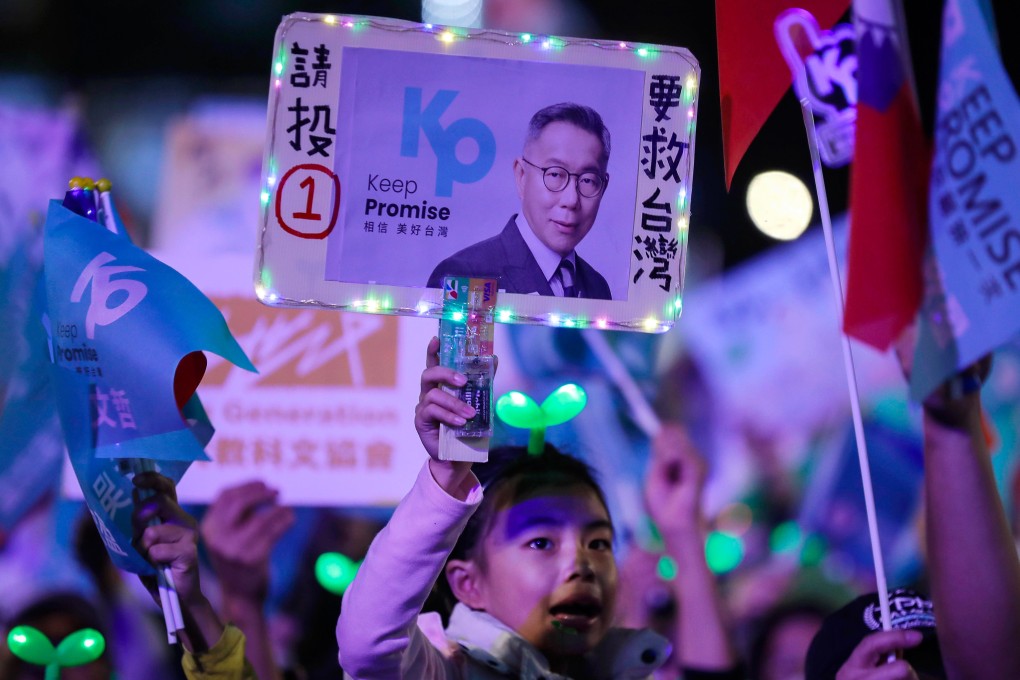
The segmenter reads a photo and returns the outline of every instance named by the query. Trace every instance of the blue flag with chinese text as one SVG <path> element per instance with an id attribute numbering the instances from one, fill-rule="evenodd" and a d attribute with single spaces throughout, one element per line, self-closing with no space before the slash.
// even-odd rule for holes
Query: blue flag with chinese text
<path id="1" fill-rule="evenodd" d="M 5 348 L 6 361 L 0 369 L 0 532 L 10 533 L 29 510 L 43 498 L 58 493 L 64 450 L 48 369 L 50 363 L 45 334 L 39 319 L 46 299 L 42 284 L 42 235 L 41 230 L 24 232 L 4 266 L 0 267 L 0 346 Z"/>
<path id="2" fill-rule="evenodd" d="M 934 154 L 929 199 L 930 249 L 925 265 L 925 293 L 918 319 L 918 337 L 911 382 L 911 396 L 921 401 L 949 376 L 1003 344 L 1020 330 L 1020 193 L 1015 185 L 1020 174 L 1020 102 L 999 57 L 991 27 L 977 0 L 946 0 L 944 15 Z"/>
<path id="3" fill-rule="evenodd" d="M 71 462 L 94 520 L 116 566 L 137 573 L 151 573 L 151 568 L 132 547 L 132 506 L 131 459 L 152 459 L 158 472 L 178 481 L 192 461 L 207 459 L 203 449 L 213 432 L 195 391 L 204 369 L 203 350 L 218 354 L 241 368 L 255 370 L 213 303 L 183 276 L 133 244 L 121 230 L 117 234 L 51 200 L 45 227 L 44 258 L 47 326 L 53 363 L 51 372 L 65 438 Z"/>

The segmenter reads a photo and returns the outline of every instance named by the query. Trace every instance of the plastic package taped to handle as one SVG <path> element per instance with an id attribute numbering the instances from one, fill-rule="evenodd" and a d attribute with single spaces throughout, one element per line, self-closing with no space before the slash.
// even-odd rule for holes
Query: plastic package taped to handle
<path id="1" fill-rule="evenodd" d="M 462 277 L 445 277 L 444 282 L 444 298 L 443 315 L 440 325 L 440 361 L 442 365 L 454 368 L 468 378 L 466 384 L 453 392 L 462 400 L 476 409 L 476 414 L 461 428 L 451 428 L 455 437 L 491 437 L 493 432 L 492 411 L 492 388 L 495 363 L 493 357 L 494 314 L 496 303 L 497 281 L 493 279 Z"/>
<path id="2" fill-rule="evenodd" d="M 458 364 L 458 370 L 467 377 L 467 383 L 457 391 L 457 396 L 466 403 L 475 408 L 476 412 L 463 426 L 454 430 L 454 434 L 459 437 L 491 437 L 493 433 L 493 425 L 491 417 L 492 391 L 494 363 L 491 355 L 482 357 L 465 357 Z"/>

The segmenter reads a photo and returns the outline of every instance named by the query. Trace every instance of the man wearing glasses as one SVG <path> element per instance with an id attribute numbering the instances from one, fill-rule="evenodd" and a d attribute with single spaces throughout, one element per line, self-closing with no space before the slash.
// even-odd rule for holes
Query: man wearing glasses
<path id="1" fill-rule="evenodd" d="M 513 168 L 517 190 L 521 201 L 521 213 L 512 216 L 500 234 L 465 248 L 439 263 L 430 276 L 427 286 L 441 288 L 443 275 L 498 278 L 500 290 L 512 293 L 611 300 L 611 290 L 603 277 L 574 250 L 592 228 L 609 179 L 606 171 L 610 152 L 610 135 L 599 114 L 589 107 L 572 103 L 561 103 L 541 109 L 531 118 L 522 156 L 514 160 Z"/>

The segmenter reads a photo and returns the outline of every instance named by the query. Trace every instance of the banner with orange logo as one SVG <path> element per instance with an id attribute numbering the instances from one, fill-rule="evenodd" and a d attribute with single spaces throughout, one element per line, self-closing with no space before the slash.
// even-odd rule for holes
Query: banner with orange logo
<path id="1" fill-rule="evenodd" d="M 177 488 L 183 503 L 208 503 L 221 489 L 247 480 L 262 479 L 280 490 L 282 503 L 296 505 L 394 505 L 413 482 L 425 456 L 412 424 L 426 342 L 437 331 L 435 322 L 383 316 L 308 309 L 271 308 L 259 303 L 250 290 L 251 258 L 243 254 L 213 255 L 173 250 L 155 254 L 187 277 L 212 299 L 227 320 L 230 330 L 258 369 L 258 374 L 244 371 L 212 354 L 199 393 L 216 432 L 206 449 L 211 461 L 195 463 Z"/>

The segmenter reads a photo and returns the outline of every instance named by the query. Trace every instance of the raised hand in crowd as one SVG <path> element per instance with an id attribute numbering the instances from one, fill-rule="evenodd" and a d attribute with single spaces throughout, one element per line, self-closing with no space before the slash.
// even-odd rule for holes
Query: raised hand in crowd
<path id="1" fill-rule="evenodd" d="M 864 638 L 854 649 L 847 660 L 838 671 L 835 680 L 918 680 L 918 675 L 910 663 L 902 658 L 904 652 L 919 645 L 922 640 L 922 633 L 912 630 L 901 630 L 896 629 L 874 633 Z"/>
<path id="2" fill-rule="evenodd" d="M 265 609 L 269 588 L 271 552 L 276 543 L 294 522 L 293 509 L 278 504 L 278 492 L 259 481 L 252 481 L 224 489 L 208 507 L 201 521 L 201 533 L 220 586 L 221 612 L 227 619 L 243 631 L 247 640 L 247 655 L 260 678 L 267 680 L 280 677 L 281 673 L 274 660 Z"/>
<path id="3" fill-rule="evenodd" d="M 682 426 L 667 422 L 652 442 L 652 452 L 644 487 L 647 510 L 661 533 L 666 553 L 675 560 L 678 567 L 675 585 L 678 602 L 675 648 L 676 661 L 686 670 L 724 671 L 735 669 L 738 664 L 716 579 L 708 567 L 705 557 L 707 525 L 703 510 L 703 494 L 706 476 L 706 463 Z"/>
<path id="4" fill-rule="evenodd" d="M 979 389 L 991 373 L 992 355 L 986 355 L 943 383 L 923 401 L 924 485 L 927 562 L 943 660 L 948 678 L 1020 678 L 1020 583 L 1020 564 L 993 473 Z M 911 374 L 917 327 L 910 327 L 895 345 L 896 353 L 906 378 Z"/>
<path id="5" fill-rule="evenodd" d="M 923 429 L 925 472 L 925 524 L 928 565 L 943 661 L 949 678 L 1020 678 L 1020 564 L 995 481 L 988 442 L 985 434 L 979 386 L 990 369 L 990 357 L 984 358 L 955 379 L 947 382 L 924 401 Z"/>
<path id="6" fill-rule="evenodd" d="M 158 569 L 169 567 L 175 584 L 185 625 L 179 636 L 186 651 L 182 664 L 189 680 L 209 680 L 213 678 L 256 678 L 245 658 L 245 637 L 236 627 L 224 625 L 201 589 L 198 556 L 198 533 L 196 521 L 179 506 L 173 481 L 157 472 L 145 472 L 134 475 L 133 482 L 137 489 L 133 521 L 136 527 L 135 544 L 142 555 Z M 143 577 L 143 582 L 159 605 L 155 577 Z M 156 518 L 159 522 L 150 524 Z"/>
<path id="7" fill-rule="evenodd" d="M 994 478 L 979 389 L 991 369 L 991 356 L 986 356 L 945 382 L 923 401 L 925 526 L 928 574 L 937 629 L 939 670 L 948 680 L 1020 678 L 1020 564 Z M 895 631 L 871 634 L 860 643 L 835 676 L 840 680 L 912 677 L 910 640 Z M 909 378 L 912 368 L 913 332 L 906 333 L 896 349 L 905 375 Z M 906 661 L 889 662 L 886 652 L 902 650 Z M 817 642 L 817 637 L 809 654 L 809 662 Z"/>

